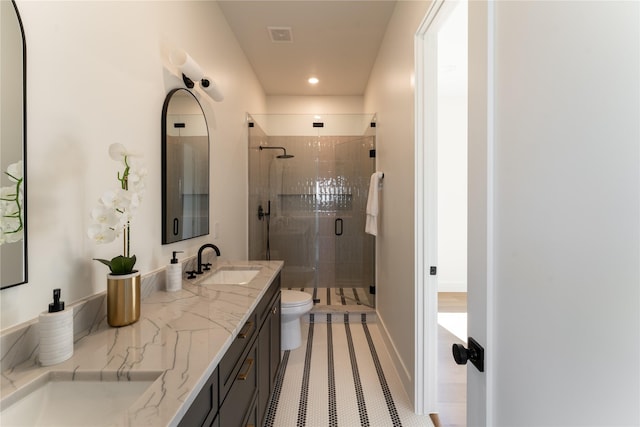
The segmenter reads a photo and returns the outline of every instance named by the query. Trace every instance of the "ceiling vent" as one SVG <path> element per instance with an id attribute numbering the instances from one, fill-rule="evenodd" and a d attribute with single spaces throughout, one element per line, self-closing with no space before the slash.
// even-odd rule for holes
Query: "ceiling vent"
<path id="1" fill-rule="evenodd" d="M 293 43 L 293 38 L 292 31 L 291 27 L 267 27 L 269 32 L 270 38 L 273 43 Z"/>

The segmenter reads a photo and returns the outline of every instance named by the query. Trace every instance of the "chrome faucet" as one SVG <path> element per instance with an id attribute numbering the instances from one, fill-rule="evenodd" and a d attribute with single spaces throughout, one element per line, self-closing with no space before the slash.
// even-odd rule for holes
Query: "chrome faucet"
<path id="1" fill-rule="evenodd" d="M 221 255 L 219 248 L 213 244 L 209 243 L 201 246 L 198 251 L 197 258 L 197 269 L 196 274 L 203 274 L 203 266 L 205 270 L 209 270 L 211 265 L 210 263 L 202 264 L 202 255 L 203 251 L 207 248 L 212 248 L 215 252 L 218 257 Z"/>

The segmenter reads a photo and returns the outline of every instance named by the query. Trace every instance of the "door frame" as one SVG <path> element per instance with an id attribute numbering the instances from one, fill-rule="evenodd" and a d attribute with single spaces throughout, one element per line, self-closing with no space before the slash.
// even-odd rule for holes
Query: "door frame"
<path id="1" fill-rule="evenodd" d="M 485 348 L 485 373 L 480 373 L 470 366 L 467 377 L 467 421 L 479 426 L 493 425 L 493 382 L 492 369 L 494 357 L 491 352 L 493 336 L 493 221 L 493 158 L 494 154 L 493 131 L 493 63 L 494 51 L 493 26 L 494 2 L 469 1 L 468 173 L 468 334 L 477 338 Z M 437 133 L 436 122 L 437 97 L 429 96 L 437 89 L 436 64 L 432 57 L 438 52 L 433 43 L 437 27 L 450 9 L 455 0 L 434 0 L 415 34 L 415 300 L 415 358 L 414 407 L 417 414 L 437 413 L 437 361 L 437 276 L 430 276 L 428 266 L 437 266 L 437 237 L 437 213 Z"/>
<path id="2" fill-rule="evenodd" d="M 437 238 L 428 238 L 437 235 L 437 126 L 437 98 L 429 95 L 437 91 L 437 66 L 437 49 L 435 32 L 445 0 L 434 0 L 427 12 L 415 35 L 415 179 L 414 187 L 415 191 L 415 274 L 415 352 L 414 411 L 421 415 L 438 412 L 437 403 L 438 399 L 437 386 L 438 382 L 437 361 L 437 276 L 429 275 L 429 266 L 437 266 Z"/>

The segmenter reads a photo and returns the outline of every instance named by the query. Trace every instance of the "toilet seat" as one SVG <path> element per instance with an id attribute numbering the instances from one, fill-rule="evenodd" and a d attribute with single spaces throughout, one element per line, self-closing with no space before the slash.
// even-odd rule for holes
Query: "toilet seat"
<path id="1" fill-rule="evenodd" d="M 281 290 L 281 306 L 286 307 L 297 307 L 306 305 L 310 303 L 313 297 L 309 294 L 301 291 L 285 290 Z"/>

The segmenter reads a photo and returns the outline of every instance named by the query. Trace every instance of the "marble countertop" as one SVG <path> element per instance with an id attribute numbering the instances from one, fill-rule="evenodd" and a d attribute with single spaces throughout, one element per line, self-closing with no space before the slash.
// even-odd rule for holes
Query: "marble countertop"
<path id="1" fill-rule="evenodd" d="M 84 337 L 76 342 L 72 358 L 55 366 L 41 367 L 28 364 L 14 368 L 8 377 L 3 378 L 2 398 L 52 372 L 75 379 L 130 380 L 158 378 L 117 421 L 116 426 L 174 426 L 178 423 L 233 341 L 235 336 L 281 269 L 282 261 L 218 261 L 215 268 L 234 266 L 262 266 L 256 277 L 246 285 L 199 285 L 209 275 L 193 280 L 183 280 L 183 290 L 175 292 L 156 291 L 142 301 L 140 320 L 134 324 L 120 328 L 103 328 Z"/>

